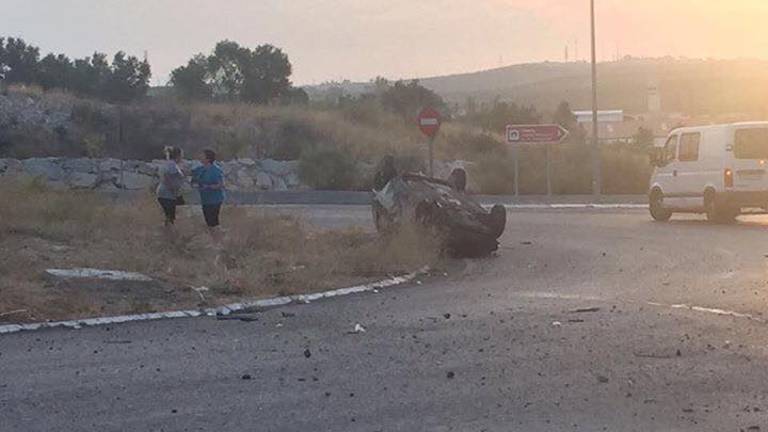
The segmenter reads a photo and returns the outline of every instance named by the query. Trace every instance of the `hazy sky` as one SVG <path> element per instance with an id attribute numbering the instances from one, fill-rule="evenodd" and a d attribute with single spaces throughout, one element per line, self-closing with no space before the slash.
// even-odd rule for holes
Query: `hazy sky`
<path id="1" fill-rule="evenodd" d="M 43 52 L 62 52 L 75 57 L 87 56 L 95 50 L 112 53 L 120 49 L 139 56 L 147 50 L 157 84 L 166 82 L 170 70 L 186 61 L 192 54 L 210 51 L 217 40 L 228 38 L 249 46 L 269 42 L 286 50 L 294 66 L 294 82 L 301 85 L 335 79 L 367 80 L 379 75 L 391 78 L 428 76 L 485 69 L 513 63 L 563 59 L 566 43 L 573 59 L 577 40 L 580 58 L 588 55 L 588 0 L 0 0 L 0 35 L 20 36 L 41 47 Z M 638 56 L 739 57 L 768 57 L 768 0 L 597 0 L 600 59 L 612 59 L 617 52 Z"/>

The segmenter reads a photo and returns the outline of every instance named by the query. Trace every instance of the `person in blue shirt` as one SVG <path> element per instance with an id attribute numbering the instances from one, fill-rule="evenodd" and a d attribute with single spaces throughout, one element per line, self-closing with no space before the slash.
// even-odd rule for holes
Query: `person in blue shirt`
<path id="1" fill-rule="evenodd" d="M 198 189 L 203 212 L 206 224 L 211 230 L 215 238 L 214 229 L 220 225 L 219 217 L 221 208 L 225 198 L 225 188 L 223 172 L 219 166 L 215 164 L 216 158 L 216 154 L 213 150 L 205 149 L 200 154 L 199 159 L 202 165 L 192 170 L 192 184 Z"/>

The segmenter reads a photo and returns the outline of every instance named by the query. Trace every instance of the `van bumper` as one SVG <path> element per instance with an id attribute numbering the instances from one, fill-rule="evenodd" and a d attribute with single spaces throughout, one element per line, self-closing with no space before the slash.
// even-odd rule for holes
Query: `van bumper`
<path id="1" fill-rule="evenodd" d="M 736 207 L 743 207 L 768 208 L 768 191 L 726 191 L 718 194 L 718 199 L 722 201 L 725 205 Z"/>

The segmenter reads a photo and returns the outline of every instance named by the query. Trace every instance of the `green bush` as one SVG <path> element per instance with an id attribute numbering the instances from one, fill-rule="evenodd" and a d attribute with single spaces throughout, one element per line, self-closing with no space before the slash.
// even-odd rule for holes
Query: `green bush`
<path id="1" fill-rule="evenodd" d="M 359 178 L 355 162 L 349 152 L 334 148 L 315 148 L 302 152 L 299 162 L 299 176 L 303 183 L 315 189 L 324 190 L 351 190 L 359 187 Z"/>

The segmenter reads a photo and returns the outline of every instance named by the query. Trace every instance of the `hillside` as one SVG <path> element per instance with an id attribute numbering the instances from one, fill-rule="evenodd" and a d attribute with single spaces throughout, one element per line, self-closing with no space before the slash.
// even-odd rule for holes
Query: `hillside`
<path id="1" fill-rule="evenodd" d="M 623 109 L 630 113 L 641 113 L 647 110 L 647 90 L 649 85 L 657 85 L 661 96 L 662 110 L 666 112 L 681 112 L 691 115 L 715 115 L 727 113 L 745 113 L 764 117 L 768 112 L 768 61 L 750 60 L 707 60 L 663 58 L 659 59 L 627 59 L 617 62 L 601 63 L 598 67 L 600 100 L 602 108 Z M 546 63 L 516 65 L 473 73 L 423 78 L 420 83 L 436 92 L 452 103 L 463 105 L 470 96 L 480 102 L 489 101 L 497 97 L 525 105 L 534 105 L 542 112 L 552 112 L 559 102 L 567 99 L 575 109 L 588 108 L 591 103 L 590 67 L 588 63 Z M 340 86 L 353 95 L 366 87 L 359 83 L 345 83 Z"/>

